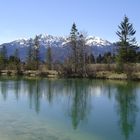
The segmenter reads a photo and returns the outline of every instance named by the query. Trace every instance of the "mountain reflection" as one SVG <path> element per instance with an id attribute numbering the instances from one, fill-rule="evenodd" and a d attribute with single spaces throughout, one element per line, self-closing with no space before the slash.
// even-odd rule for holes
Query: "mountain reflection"
<path id="1" fill-rule="evenodd" d="M 93 109 L 94 101 L 94 97 L 101 96 L 105 95 L 104 96 L 108 97 L 108 100 L 112 100 L 113 97 L 115 100 L 117 114 L 119 118 L 119 125 L 121 129 L 121 131 L 125 137 L 125 139 L 129 139 L 130 134 L 133 132 L 135 125 L 136 117 L 138 110 L 137 101 L 136 103 L 137 96 L 136 91 L 135 93 L 137 84 L 135 84 L 124 82 L 112 82 L 94 80 L 82 79 L 70 79 L 52 80 L 48 79 L 38 80 L 40 79 L 32 80 L 22 80 L 19 79 L 15 80 L 1 80 L 0 84 L 1 96 L 5 102 L 12 91 L 17 101 L 23 97 L 23 96 L 27 96 L 28 98 L 29 108 L 35 110 L 37 114 L 39 114 L 41 110 L 41 106 L 42 100 L 46 101 L 48 105 L 53 105 L 53 104 L 57 105 L 56 100 L 66 100 L 66 102 L 64 103 L 66 111 L 67 116 L 65 117 L 69 117 L 71 121 L 72 125 L 74 129 L 77 129 L 80 123 L 81 123 L 85 120 L 88 120 L 88 116 L 90 116 L 91 110 L 94 112 L 94 107 Z M 65 113 L 65 110 L 62 111 Z"/>

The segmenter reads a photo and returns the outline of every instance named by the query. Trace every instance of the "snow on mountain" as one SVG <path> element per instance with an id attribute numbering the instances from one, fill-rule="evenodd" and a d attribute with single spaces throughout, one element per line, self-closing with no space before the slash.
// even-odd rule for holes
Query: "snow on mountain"
<path id="1" fill-rule="evenodd" d="M 43 34 L 39 35 L 40 51 L 40 56 L 41 60 L 45 60 L 46 52 L 48 46 L 49 48 L 49 45 L 52 49 L 53 57 L 54 61 L 58 61 L 62 60 L 68 55 L 69 51 L 69 41 L 67 37 L 60 37 L 49 35 L 41 35 Z M 89 36 L 86 40 L 86 45 L 90 48 L 92 53 L 93 53 L 95 57 L 100 54 L 104 54 L 106 52 L 111 52 L 113 53 L 115 49 L 115 47 L 113 44 L 106 40 L 104 40 L 98 37 Z M 13 41 L 9 43 L 5 43 L 0 46 L 6 46 L 7 50 L 8 56 L 13 55 L 16 48 L 18 48 L 19 52 L 19 54 L 20 58 L 24 61 L 25 60 L 27 56 L 28 48 L 31 44 L 32 46 L 34 42 L 32 38 L 28 39 L 20 39 Z"/>
<path id="2" fill-rule="evenodd" d="M 87 40 L 86 44 L 90 46 L 97 46 L 101 47 L 104 46 L 108 46 L 112 45 L 109 41 L 101 39 L 102 38 L 90 36 L 88 38 L 87 36 Z"/>

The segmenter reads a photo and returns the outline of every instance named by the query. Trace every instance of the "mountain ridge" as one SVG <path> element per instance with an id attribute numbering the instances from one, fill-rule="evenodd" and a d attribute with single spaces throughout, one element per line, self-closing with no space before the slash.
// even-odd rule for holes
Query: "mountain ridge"
<path id="1" fill-rule="evenodd" d="M 50 46 L 52 48 L 52 52 L 54 57 L 55 62 L 57 60 L 61 60 L 65 58 L 68 55 L 69 41 L 68 37 L 62 36 L 55 36 L 44 34 L 40 34 L 39 36 L 38 34 L 40 47 L 40 52 L 41 60 L 45 61 L 45 53 L 48 47 Z M 115 45 L 112 43 L 99 37 L 92 36 L 88 36 L 86 39 L 86 45 L 89 46 L 91 52 L 96 58 L 100 53 L 101 55 L 107 52 L 109 52 L 113 53 L 115 49 Z M 19 38 L 21 39 L 18 39 L 8 43 L 4 43 L 1 45 L 0 45 L 2 49 L 2 46 L 6 46 L 8 55 L 9 56 L 14 54 L 15 49 L 19 49 L 19 55 L 20 59 L 25 60 L 27 56 L 28 47 L 31 45 L 33 46 L 34 42 L 34 40 L 33 38 L 25 39 Z"/>

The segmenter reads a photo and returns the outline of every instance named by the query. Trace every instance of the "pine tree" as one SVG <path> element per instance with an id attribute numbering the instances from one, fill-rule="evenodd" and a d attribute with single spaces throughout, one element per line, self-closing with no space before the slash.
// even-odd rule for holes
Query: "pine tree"
<path id="1" fill-rule="evenodd" d="M 2 46 L 1 50 L 0 51 L 0 65 L 1 69 L 5 69 L 7 65 L 7 53 L 6 46 Z"/>
<path id="2" fill-rule="evenodd" d="M 108 52 L 104 54 L 103 58 L 103 62 L 107 64 L 111 64 L 112 62 L 112 56 L 111 52 Z"/>
<path id="3" fill-rule="evenodd" d="M 118 25 L 119 30 L 116 33 L 118 36 L 120 40 L 118 43 L 119 47 L 118 51 L 117 60 L 116 58 L 119 67 L 121 71 L 122 69 L 123 71 L 123 64 L 126 63 L 131 63 L 136 61 L 136 51 L 137 47 L 136 42 L 136 38 L 134 36 L 136 32 L 137 31 L 133 28 L 133 24 L 130 23 L 128 18 L 126 15 L 123 20 L 119 26 Z"/>
<path id="4" fill-rule="evenodd" d="M 26 64 L 26 69 L 32 70 L 36 69 L 35 66 L 36 68 L 35 63 L 35 59 L 34 54 L 35 50 L 33 48 L 33 42 L 31 38 L 29 41 L 29 46 L 27 52 L 27 57 L 26 61 L 27 65 Z"/>
<path id="5" fill-rule="evenodd" d="M 70 41 L 72 52 L 72 57 L 71 55 L 72 62 L 72 66 L 74 70 L 75 73 L 77 73 L 77 66 L 78 62 L 76 61 L 78 61 L 77 54 L 77 46 L 78 32 L 77 28 L 75 23 L 73 23 L 71 30 L 70 37 Z"/>
<path id="6" fill-rule="evenodd" d="M 3 68 L 4 62 L 2 51 L 2 50 L 0 50 L 0 70 L 4 69 Z"/>
<path id="7" fill-rule="evenodd" d="M 99 54 L 96 61 L 98 62 L 96 63 L 102 63 L 102 59 L 103 59 L 101 54 Z"/>
<path id="8" fill-rule="evenodd" d="M 30 39 L 29 44 L 27 55 L 27 63 L 29 63 L 30 64 L 33 59 L 33 54 L 32 43 Z"/>
<path id="9" fill-rule="evenodd" d="M 4 60 L 5 63 L 7 60 L 7 51 L 6 46 L 3 46 L 2 48 L 2 52 Z"/>
<path id="10" fill-rule="evenodd" d="M 82 32 L 80 35 L 79 33 L 77 44 L 77 71 L 81 76 L 85 77 L 87 75 L 86 72 L 86 64 L 87 66 L 86 59 L 87 54 L 86 45 L 86 38 Z"/>
<path id="11" fill-rule="evenodd" d="M 53 69 L 52 68 L 52 53 L 50 45 L 47 50 L 47 65 L 49 70 Z"/>
<path id="12" fill-rule="evenodd" d="M 140 63 L 140 52 L 137 52 L 137 61 L 136 59 L 137 63 Z"/>
<path id="13" fill-rule="evenodd" d="M 18 59 L 19 59 L 19 52 L 18 48 L 16 48 L 14 54 L 15 60 Z"/>
<path id="14" fill-rule="evenodd" d="M 17 47 L 14 53 L 14 63 L 15 67 L 18 72 L 20 71 L 20 64 L 19 51 Z"/>
<path id="15" fill-rule="evenodd" d="M 69 66 L 71 62 L 71 68 L 70 68 L 74 74 L 76 74 L 78 76 L 84 76 L 85 78 L 86 74 L 86 55 L 87 57 L 86 52 L 87 54 L 86 45 L 86 37 L 84 33 L 79 33 L 78 31 L 75 23 L 73 23 L 70 34 L 70 38 L 71 52 L 71 56 L 69 58 Z"/>
<path id="16" fill-rule="evenodd" d="M 95 63 L 95 58 L 93 54 L 91 53 L 89 57 L 90 63 L 93 64 Z"/>
<path id="17" fill-rule="evenodd" d="M 36 64 L 36 68 L 38 71 L 39 65 L 39 50 L 40 46 L 39 41 L 39 36 L 36 36 L 34 40 L 34 60 Z"/>

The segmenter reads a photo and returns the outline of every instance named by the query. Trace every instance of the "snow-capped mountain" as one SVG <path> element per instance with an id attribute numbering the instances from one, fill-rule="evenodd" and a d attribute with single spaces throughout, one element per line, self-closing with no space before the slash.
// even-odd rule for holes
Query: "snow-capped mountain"
<path id="1" fill-rule="evenodd" d="M 109 41 L 101 39 L 102 38 L 90 36 L 89 37 L 88 36 L 86 40 L 87 40 L 86 44 L 87 42 L 87 45 L 92 46 L 98 46 L 100 47 L 109 46 L 113 44 L 109 42 Z"/>
<path id="2" fill-rule="evenodd" d="M 62 60 L 68 55 L 69 51 L 69 39 L 66 37 L 60 37 L 49 35 L 41 35 L 43 34 L 39 35 L 40 51 L 40 56 L 41 60 L 45 60 L 46 52 L 48 46 L 49 48 L 49 45 L 52 49 L 53 57 L 54 61 L 61 60 Z M 99 54 L 103 54 L 106 52 L 112 52 L 112 54 L 115 50 L 115 45 L 106 40 L 104 40 L 98 37 L 96 37 L 90 36 L 86 38 L 86 45 L 89 46 L 90 52 L 94 54 L 95 57 L 99 55 Z M 31 38 L 29 39 L 20 39 L 13 41 L 9 43 L 5 43 L 0 46 L 5 46 L 7 49 L 8 56 L 13 55 L 15 51 L 15 49 L 18 49 L 19 51 L 19 55 L 22 61 L 26 59 L 29 46 L 33 46 L 34 40 L 35 39 Z"/>

